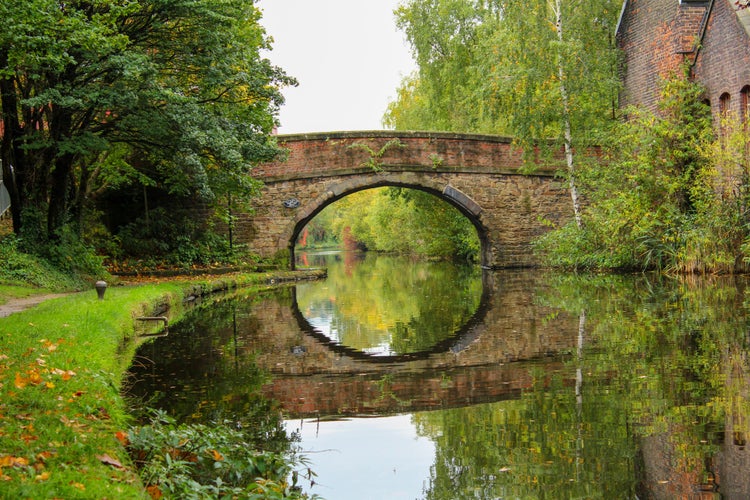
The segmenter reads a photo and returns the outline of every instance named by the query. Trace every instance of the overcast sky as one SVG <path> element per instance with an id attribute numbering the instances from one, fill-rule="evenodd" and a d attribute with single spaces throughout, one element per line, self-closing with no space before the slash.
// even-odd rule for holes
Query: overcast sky
<path id="1" fill-rule="evenodd" d="M 381 119 L 389 101 L 393 100 L 401 80 L 415 68 L 410 51 L 402 33 L 396 29 L 393 11 L 400 0 L 260 0 L 255 3 L 263 12 L 261 23 L 274 40 L 273 49 L 268 55 L 269 59 L 299 81 L 299 87 L 283 90 L 286 101 L 280 112 L 279 134 L 326 131 L 382 129 Z"/>

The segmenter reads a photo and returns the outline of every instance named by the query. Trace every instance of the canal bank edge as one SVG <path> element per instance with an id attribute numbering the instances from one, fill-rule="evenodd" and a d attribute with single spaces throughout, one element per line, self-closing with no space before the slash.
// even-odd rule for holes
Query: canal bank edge
<path id="1" fill-rule="evenodd" d="M 219 292 L 243 288 L 262 289 L 286 282 L 325 278 L 326 270 L 309 270 L 227 275 L 217 279 L 152 283 L 139 286 L 113 287 L 105 293 L 104 301 L 97 301 L 95 292 L 76 294 L 44 302 L 34 308 L 0 319 L 0 471 L 0 489 L 17 498 L 68 497 L 149 498 L 121 441 L 130 419 L 121 392 L 124 376 L 131 363 L 138 344 L 135 319 L 142 316 L 166 316 L 170 323 L 179 320 L 194 300 Z"/>

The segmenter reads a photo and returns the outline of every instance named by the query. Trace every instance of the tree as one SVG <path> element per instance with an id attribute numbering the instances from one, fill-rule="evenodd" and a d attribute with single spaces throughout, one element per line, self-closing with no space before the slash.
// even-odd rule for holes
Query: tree
<path id="1" fill-rule="evenodd" d="M 449 0 L 412 0 L 396 11 L 398 25 L 404 30 L 412 46 L 419 69 L 418 75 L 406 80 L 399 90 L 398 99 L 389 106 L 384 123 L 396 128 L 409 127 L 419 123 L 423 128 L 512 135 L 530 153 L 548 144 L 564 148 L 572 201 L 577 223 L 583 225 L 576 179 L 575 149 L 596 142 L 598 134 L 612 122 L 617 87 L 616 56 L 612 35 L 620 3 L 609 0 L 533 0 L 528 2 Z"/>
<path id="2" fill-rule="evenodd" d="M 494 43 L 504 49 L 499 55 L 491 83 L 504 98 L 499 101 L 510 117 L 510 130 L 520 143 L 528 150 L 550 139 L 564 148 L 569 185 L 576 223 L 580 228 L 583 224 L 576 180 L 575 149 L 591 144 L 613 118 L 617 85 L 615 49 L 611 39 L 618 10 L 616 3 L 609 0 L 586 1 L 572 0 L 534 0 L 523 4 L 509 2 L 503 12 L 503 27 Z"/>
<path id="3" fill-rule="evenodd" d="M 209 202 L 236 191 L 246 197 L 258 186 L 247 176 L 255 163 L 272 159 L 280 152 L 269 136 L 282 98 L 278 88 L 295 82 L 261 56 L 261 49 L 269 48 L 269 40 L 259 23 L 260 14 L 250 1 L 238 0 L 80 0 L 66 3 L 59 0 L 33 0 L 0 3 L 0 91 L 2 95 L 2 147 L 0 151 L 4 179 L 11 197 L 14 231 L 42 231 L 53 240 L 68 222 L 79 223 L 87 202 L 108 186 L 132 183 L 153 184 L 159 181 L 169 193 L 192 193 Z M 36 216 L 45 227 L 31 227 Z"/>
<path id="4" fill-rule="evenodd" d="M 576 267 L 643 269 L 655 268 L 687 272 L 731 272 L 739 268 L 747 235 L 746 151 L 747 134 L 740 125 L 734 134 L 716 138 L 712 127 L 710 107 L 703 100 L 704 88 L 683 75 L 673 74 L 662 82 L 658 113 L 635 109 L 628 110 L 629 118 L 614 129 L 604 153 L 608 160 L 606 169 L 588 169 L 583 177 L 589 197 L 586 229 L 572 234 L 565 227 L 544 237 L 542 244 L 559 264 Z"/>
<path id="5" fill-rule="evenodd" d="M 405 34 L 412 48 L 413 55 L 418 67 L 417 73 L 406 78 L 399 89 L 397 99 L 390 104 L 384 118 L 385 125 L 399 130 L 412 129 L 470 132 L 498 133 L 503 124 L 503 118 L 495 115 L 493 97 L 484 93 L 481 83 L 486 76 L 487 62 L 491 56 L 491 49 L 483 43 L 495 27 L 503 3 L 499 1 L 450 0 L 411 0 L 401 5 L 395 12 L 397 25 Z"/>

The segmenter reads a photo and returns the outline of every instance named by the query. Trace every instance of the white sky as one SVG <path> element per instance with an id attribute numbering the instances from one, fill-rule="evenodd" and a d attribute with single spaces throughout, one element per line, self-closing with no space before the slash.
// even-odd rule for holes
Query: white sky
<path id="1" fill-rule="evenodd" d="M 280 112 L 280 134 L 309 132 L 382 129 L 382 117 L 389 102 L 394 99 L 401 80 L 415 69 L 409 48 L 402 33 L 396 29 L 393 12 L 400 0 L 259 0 L 255 3 L 263 12 L 261 23 L 274 40 L 273 49 L 268 55 L 270 60 L 298 80 L 300 86 L 283 90 L 286 101 Z"/>

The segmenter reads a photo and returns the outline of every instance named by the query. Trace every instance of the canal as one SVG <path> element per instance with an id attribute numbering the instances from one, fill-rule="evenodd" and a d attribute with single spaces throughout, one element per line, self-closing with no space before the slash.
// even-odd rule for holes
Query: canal
<path id="1" fill-rule="evenodd" d="M 131 369 L 129 395 L 187 422 L 229 422 L 254 430 L 268 442 L 291 442 L 307 459 L 315 476 L 305 490 L 328 499 L 373 498 L 640 498 L 709 497 L 744 498 L 750 496 L 750 454 L 745 444 L 750 428 L 747 297 L 744 278 L 669 279 L 661 276 L 573 275 L 528 270 L 484 271 L 475 267 L 370 254 L 334 253 L 298 255 L 300 266 L 328 267 L 328 278 L 250 295 L 241 292 L 200 305 L 168 333 L 142 346 Z"/>

